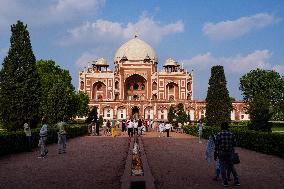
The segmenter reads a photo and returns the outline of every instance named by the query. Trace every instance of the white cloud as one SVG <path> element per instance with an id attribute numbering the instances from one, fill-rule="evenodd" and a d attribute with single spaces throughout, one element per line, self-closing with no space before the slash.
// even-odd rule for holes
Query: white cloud
<path id="1" fill-rule="evenodd" d="M 94 15 L 98 10 L 101 7 L 105 4 L 105 0 L 85 0 L 81 1 L 75 0 L 59 0 L 45 1 L 31 0 L 27 2 L 20 0 L 1 0 L 0 13 L 0 29 L 3 27 L 7 28 L 13 23 L 14 23 L 19 19 L 23 20 L 26 23 L 38 25 L 61 23 L 76 20 L 83 17 L 87 15 Z"/>
<path id="2" fill-rule="evenodd" d="M 89 66 L 89 62 L 90 62 L 97 59 L 98 57 L 96 56 L 92 53 L 88 52 L 84 52 L 76 61 L 75 63 L 77 67 L 81 69 L 86 68 Z"/>
<path id="3" fill-rule="evenodd" d="M 269 26 L 279 21 L 279 18 L 277 18 L 273 15 L 265 13 L 261 13 L 250 16 L 244 17 L 238 18 L 240 19 L 224 21 L 216 23 L 208 22 L 210 23 L 205 23 L 202 29 L 203 33 L 211 39 L 216 40 L 225 40 L 234 39 L 244 35 L 254 30 L 255 30 Z"/>
<path id="4" fill-rule="evenodd" d="M 154 43 L 158 43 L 162 38 L 170 34 L 175 33 L 184 32 L 184 25 L 182 21 L 178 21 L 164 25 L 145 15 L 142 15 L 136 23 L 129 22 L 125 27 L 122 23 L 99 19 L 94 22 L 87 22 L 80 26 L 69 30 L 67 35 L 60 41 L 60 44 L 64 46 L 70 45 L 85 44 L 83 45 L 90 44 L 115 43 L 117 44 L 130 38 L 137 32 L 140 37 L 146 41 L 150 41 Z"/>
<path id="5" fill-rule="evenodd" d="M 105 0 L 85 0 L 81 1 L 75 0 L 57 0 L 56 4 L 51 4 L 48 8 L 44 10 L 44 14 L 48 17 L 45 17 L 46 21 L 55 22 L 71 20 L 77 17 L 84 15 L 95 13 L 97 12 L 97 10 L 105 4 Z"/>
<path id="6" fill-rule="evenodd" d="M 284 68 L 284 66 L 280 65 L 273 65 L 268 62 L 268 61 L 272 54 L 269 50 L 265 49 L 266 50 L 256 50 L 253 52 L 246 55 L 242 55 L 240 54 L 235 56 L 227 57 L 218 57 L 214 56 L 209 52 L 202 54 L 197 55 L 192 58 L 188 60 L 183 60 L 184 65 L 189 68 L 193 68 L 200 71 L 205 70 L 209 70 L 212 66 L 217 65 L 222 65 L 229 73 L 233 73 L 242 74 L 246 73 L 253 69 L 259 68 L 264 69 L 269 69 L 278 71 L 283 74 Z"/>
<path id="7" fill-rule="evenodd" d="M 84 69 L 85 67 L 89 67 L 92 65 L 89 62 L 96 60 L 99 58 L 105 58 L 112 69 L 113 65 L 113 61 L 112 57 L 114 53 L 114 48 L 110 46 L 102 46 L 104 47 L 99 47 L 91 49 L 82 53 L 81 54 L 80 56 L 75 62 L 76 67 L 80 70 Z"/>

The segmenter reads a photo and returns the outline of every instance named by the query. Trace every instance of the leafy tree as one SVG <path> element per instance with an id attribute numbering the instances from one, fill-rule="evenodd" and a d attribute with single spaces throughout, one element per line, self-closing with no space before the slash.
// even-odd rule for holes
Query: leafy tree
<path id="1" fill-rule="evenodd" d="M 78 110 L 77 115 L 82 117 L 83 116 L 87 116 L 88 112 L 89 112 L 89 108 L 88 106 L 89 102 L 89 98 L 88 95 L 87 95 L 84 93 L 80 91 L 80 93 L 79 91 L 77 95 L 78 99 Z"/>
<path id="2" fill-rule="evenodd" d="M 39 112 L 40 96 L 41 87 L 39 78 L 38 74 L 36 70 L 36 60 L 32 50 L 29 33 L 27 29 L 27 25 L 24 25 L 22 21 L 17 21 L 17 23 L 11 26 L 11 30 L 12 34 L 10 40 L 11 45 L 8 54 L 5 58 L 3 62 L 3 66 L 0 72 L 0 118 L 3 126 L 9 130 L 13 130 L 22 129 L 23 125 L 25 121 L 29 121 L 31 126 L 34 127 L 37 123 L 39 119 L 38 112 Z"/>
<path id="3" fill-rule="evenodd" d="M 206 107 L 206 116 L 205 120 L 207 125 L 212 126 L 219 126 L 223 121 L 229 122 L 231 121 L 230 116 L 230 115 L 232 108 L 232 104 L 230 96 L 226 86 L 226 80 L 224 72 L 223 66 L 213 66 L 211 69 L 211 76 L 209 80 L 209 85 L 207 93 L 206 102 L 207 102 Z"/>
<path id="4" fill-rule="evenodd" d="M 98 113 L 97 108 L 95 105 L 91 110 L 88 115 L 88 118 L 86 120 L 87 123 L 96 122 L 98 121 Z"/>
<path id="5" fill-rule="evenodd" d="M 173 123 L 176 116 L 175 113 L 175 108 L 171 105 L 169 109 L 167 117 L 168 117 L 168 121 L 172 124 Z"/>
<path id="6" fill-rule="evenodd" d="M 271 125 L 268 121 L 271 119 L 272 113 L 270 104 L 269 100 L 264 97 L 260 94 L 256 94 L 256 95 L 249 103 L 248 112 L 250 116 L 251 121 L 250 126 L 249 124 L 250 129 L 256 130 L 267 131 L 271 131 Z"/>
<path id="7" fill-rule="evenodd" d="M 185 124 L 183 123 L 187 122 L 188 117 L 187 116 L 186 112 L 184 110 L 184 105 L 181 103 L 180 102 L 177 106 L 177 114 L 176 121 L 179 123 Z"/>
<path id="8" fill-rule="evenodd" d="M 48 92 L 47 97 L 47 106 L 48 108 L 46 114 L 50 123 L 55 123 L 61 120 L 66 116 L 68 104 L 68 98 L 66 98 L 66 90 L 59 84 L 61 83 L 56 83 L 58 84 L 54 84 L 50 91 Z"/>
<path id="9" fill-rule="evenodd" d="M 284 99 L 284 81 L 283 77 L 281 77 L 279 73 L 270 70 L 256 69 L 257 70 L 253 70 L 241 77 L 240 82 L 240 89 L 242 92 L 245 101 L 251 104 L 250 102 L 254 99 L 256 95 L 260 95 L 268 101 L 270 106 L 271 106 L 274 119 L 280 119 L 284 120 L 284 117 L 280 116 L 284 114 L 284 110 L 282 106 Z"/>
<path id="10" fill-rule="evenodd" d="M 191 120 L 190 111 L 188 111 L 187 116 L 187 122 L 191 123 Z"/>
<path id="11" fill-rule="evenodd" d="M 98 123 L 100 128 L 102 128 L 103 124 L 103 120 L 104 121 L 102 116 L 99 116 L 99 120 Z"/>
<path id="12" fill-rule="evenodd" d="M 53 60 L 41 60 L 36 62 L 37 70 L 39 74 L 42 87 L 42 93 L 40 105 L 40 113 L 43 117 L 44 115 L 48 117 L 50 123 L 55 123 L 61 120 L 65 117 L 70 119 L 78 114 L 86 114 L 84 105 L 86 104 L 83 94 L 76 94 L 74 86 L 71 83 L 71 77 L 68 70 L 61 69 Z"/>

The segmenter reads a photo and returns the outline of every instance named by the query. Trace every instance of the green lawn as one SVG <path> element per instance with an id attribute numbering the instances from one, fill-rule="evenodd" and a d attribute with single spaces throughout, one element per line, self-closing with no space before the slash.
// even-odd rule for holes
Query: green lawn
<path id="1" fill-rule="evenodd" d="M 276 132 L 283 133 L 284 135 L 284 125 L 278 126 L 280 125 L 272 127 L 272 132 Z"/>

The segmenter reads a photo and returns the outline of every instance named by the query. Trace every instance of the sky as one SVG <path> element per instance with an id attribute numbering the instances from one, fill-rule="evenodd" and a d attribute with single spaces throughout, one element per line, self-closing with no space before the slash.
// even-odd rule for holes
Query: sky
<path id="1" fill-rule="evenodd" d="M 72 77 L 72 83 L 78 89 L 78 72 L 88 66 L 88 62 L 102 57 L 106 59 L 113 69 L 113 60 L 115 52 L 122 44 L 133 38 L 137 32 L 139 38 L 145 41 L 155 49 L 159 59 L 158 70 L 161 70 L 166 58 L 172 58 L 179 62 L 187 70 L 193 73 L 194 83 L 193 99 L 201 100 L 206 98 L 211 69 L 215 64 L 224 66 L 228 89 L 231 97 L 242 101 L 242 96 L 239 86 L 240 77 L 252 70 L 258 68 L 274 70 L 284 76 L 284 20 L 284 0 L 278 0 L 213 0 L 202 0 L 198 1 L 188 0 L 94 0 L 4 0 L 0 0 L 0 62 L 2 63 L 10 46 L 10 26 L 20 20 L 27 24 L 34 53 L 37 59 L 54 60 L 61 68 L 68 69 Z"/>

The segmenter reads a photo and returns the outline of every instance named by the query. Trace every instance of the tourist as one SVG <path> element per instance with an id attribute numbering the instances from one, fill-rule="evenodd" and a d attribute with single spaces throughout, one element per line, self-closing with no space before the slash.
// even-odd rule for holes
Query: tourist
<path id="1" fill-rule="evenodd" d="M 92 135 L 92 121 L 89 125 L 88 123 L 88 134 L 91 135 Z"/>
<path id="2" fill-rule="evenodd" d="M 57 124 L 58 132 L 58 153 L 60 154 L 62 153 L 66 153 L 66 139 L 67 131 L 66 133 L 67 122 L 66 124 L 65 119 L 62 120 L 64 121 L 62 121 Z"/>
<path id="3" fill-rule="evenodd" d="M 24 127 L 24 131 L 26 136 L 26 140 L 28 145 L 27 148 L 28 146 L 28 151 L 32 151 L 32 145 L 31 130 L 29 124 L 26 122 L 25 121 Z"/>
<path id="4" fill-rule="evenodd" d="M 201 138 L 202 134 L 203 126 L 202 120 L 199 120 L 199 122 L 197 126 L 198 126 L 198 133 L 199 139 L 199 143 L 202 143 Z"/>
<path id="5" fill-rule="evenodd" d="M 167 137 L 169 137 L 169 132 L 171 128 L 171 124 L 168 122 L 165 126 L 165 130 L 167 134 Z"/>
<path id="6" fill-rule="evenodd" d="M 151 120 L 150 123 L 150 129 L 153 130 L 153 120 Z"/>
<path id="7" fill-rule="evenodd" d="M 178 122 L 180 123 L 177 123 L 177 132 L 179 133 L 183 133 L 182 130 L 182 123 Z"/>
<path id="8" fill-rule="evenodd" d="M 117 133 L 116 129 L 117 131 L 117 125 L 113 125 L 113 128 L 112 126 L 111 131 L 112 137 L 116 137 Z"/>
<path id="9" fill-rule="evenodd" d="M 40 146 L 40 157 L 38 158 L 45 158 L 48 152 L 48 150 L 46 146 L 46 142 L 48 134 L 48 127 L 46 118 L 43 118 L 42 121 L 42 127 L 41 127 L 39 135 L 40 135 L 39 148 Z"/>
<path id="10" fill-rule="evenodd" d="M 126 121 L 124 120 L 122 120 L 122 133 L 124 133 L 126 129 Z"/>
<path id="11" fill-rule="evenodd" d="M 107 135 L 109 135 L 111 131 L 111 124 L 109 120 L 108 119 L 106 124 L 107 130 Z"/>
<path id="12" fill-rule="evenodd" d="M 134 135 L 137 134 L 138 136 L 138 121 L 136 119 L 133 124 L 134 130 Z"/>
<path id="13" fill-rule="evenodd" d="M 156 120 L 153 124 L 153 127 L 155 132 L 159 132 L 159 126 L 157 121 Z"/>
<path id="14" fill-rule="evenodd" d="M 120 121 L 118 119 L 116 122 L 117 128 L 121 128 L 119 127 L 120 125 Z"/>
<path id="15" fill-rule="evenodd" d="M 139 119 L 138 122 L 138 135 L 142 135 L 142 127 L 143 123 L 141 119 Z"/>
<path id="16" fill-rule="evenodd" d="M 94 121 L 92 123 L 92 131 L 91 135 L 94 136 L 95 134 L 96 129 L 96 125 Z"/>
<path id="17" fill-rule="evenodd" d="M 223 122 L 221 125 L 221 132 L 219 132 L 216 136 L 215 148 L 214 157 L 215 161 L 218 157 L 220 161 L 221 173 L 223 181 L 223 186 L 228 186 L 228 171 L 232 172 L 234 179 L 234 184 L 238 186 L 240 185 L 238 175 L 234 167 L 233 160 L 234 147 L 236 143 L 234 136 L 228 129 L 229 127 L 227 122 Z"/>
<path id="18" fill-rule="evenodd" d="M 164 128 L 164 122 L 161 122 L 159 125 L 159 137 L 163 136 Z"/>
<path id="19" fill-rule="evenodd" d="M 127 125 L 128 131 L 128 133 L 129 137 L 133 137 L 133 123 L 132 119 L 130 120 L 129 121 Z"/>
<path id="20" fill-rule="evenodd" d="M 205 159 L 207 160 L 208 164 L 211 164 L 211 160 L 212 162 L 215 146 L 215 137 L 214 135 L 210 135 L 208 141 L 205 154 Z M 215 175 L 213 179 L 215 181 L 217 181 L 220 175 L 221 170 L 220 169 L 220 162 L 218 158 L 216 159 L 215 170 Z"/>

